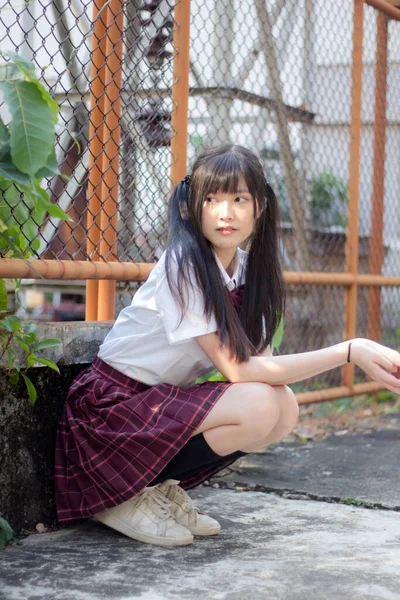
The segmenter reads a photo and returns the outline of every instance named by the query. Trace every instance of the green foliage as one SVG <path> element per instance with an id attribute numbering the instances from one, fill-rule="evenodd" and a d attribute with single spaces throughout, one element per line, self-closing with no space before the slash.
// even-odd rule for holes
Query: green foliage
<path id="1" fill-rule="evenodd" d="M 2 517 L 0 512 L 0 549 L 3 549 L 7 544 L 12 543 L 17 541 L 14 533 L 11 527 L 7 521 Z"/>
<path id="2" fill-rule="evenodd" d="M 347 189 L 344 182 L 329 172 L 323 172 L 312 180 L 312 217 L 315 224 L 325 227 L 334 225 L 345 226 L 346 222 L 345 208 L 347 201 Z"/>
<path id="3" fill-rule="evenodd" d="M 41 179 L 59 174 L 55 150 L 55 138 L 59 107 L 37 78 L 33 64 L 14 53 L 0 53 L 5 60 L 0 66 L 0 88 L 11 119 L 7 125 L 0 119 L 0 256 L 7 258 L 30 258 L 32 250 L 39 249 L 38 231 L 47 214 L 62 219 L 69 219 L 68 215 L 58 206 L 52 203 L 48 194 L 41 186 Z M 60 345 L 60 341 L 53 339 L 37 341 L 37 326 L 32 323 L 23 323 L 16 315 L 10 315 L 8 311 L 6 286 L 4 280 L 0 279 L 0 358 L 6 360 L 6 370 L 11 384 L 16 385 L 22 380 L 25 384 L 31 403 L 35 403 L 37 395 L 36 389 L 26 373 L 37 362 L 59 372 L 57 364 L 36 354 L 40 350 Z M 16 350 L 17 345 L 22 349 L 23 359 L 19 360 Z M 20 280 L 13 280 L 16 295 L 20 285 Z"/>
<path id="4" fill-rule="evenodd" d="M 344 397 L 329 402 L 325 402 L 319 405 L 317 409 L 313 413 L 315 417 L 319 418 L 332 415 L 337 415 L 346 412 L 350 411 L 354 406 L 354 397 Z"/>
<path id="5" fill-rule="evenodd" d="M 311 186 L 311 214 L 314 225 L 322 227 L 340 226 L 344 227 L 346 223 L 347 187 L 345 183 L 339 178 L 329 172 L 323 172 L 312 179 Z M 281 215 L 281 220 L 285 222 L 291 222 L 290 203 L 285 181 L 283 176 L 276 173 L 271 169 L 267 176 L 275 192 L 278 199 Z"/>
<path id="6" fill-rule="evenodd" d="M 26 371 L 36 363 L 43 364 L 59 373 L 58 367 L 54 362 L 36 355 L 36 352 L 45 348 L 51 348 L 59 346 L 60 342 L 55 339 L 48 339 L 37 342 L 37 326 L 33 323 L 23 323 L 18 317 L 11 315 L 3 318 L 0 322 L 0 342 L 2 353 L 0 356 L 1 359 L 5 356 L 7 363 L 7 374 L 12 385 L 17 385 L 21 377 L 25 384 L 31 403 L 35 403 L 37 395 L 34 385 L 26 374 Z M 11 345 L 11 341 L 15 347 L 17 344 L 23 351 L 24 359 L 19 361 L 15 350 Z"/>
<path id="7" fill-rule="evenodd" d="M 277 348 L 278 350 L 283 338 L 284 326 L 284 321 L 282 317 L 280 322 L 271 342 L 271 349 L 273 353 Z M 227 381 L 225 377 L 216 369 L 198 378 L 195 382 L 201 384 L 210 381 Z"/>
<path id="8" fill-rule="evenodd" d="M 0 256 L 26 258 L 31 255 L 31 248 L 37 251 L 39 244 L 37 239 L 38 231 L 46 214 L 63 219 L 69 219 L 68 215 L 59 207 L 51 203 L 48 193 L 40 186 L 42 178 L 59 174 L 55 151 L 55 131 L 59 108 L 48 92 L 40 83 L 35 74 L 34 66 L 28 61 L 14 53 L 0 53 L 6 61 L 0 65 L 0 85 L 11 119 L 7 126 L 0 118 Z"/>

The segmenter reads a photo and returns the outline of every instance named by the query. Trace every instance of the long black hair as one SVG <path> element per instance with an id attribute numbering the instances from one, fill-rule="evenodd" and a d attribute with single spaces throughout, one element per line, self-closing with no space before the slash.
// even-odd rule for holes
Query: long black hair
<path id="1" fill-rule="evenodd" d="M 285 309 L 285 293 L 278 241 L 277 227 L 279 216 L 277 199 L 271 187 L 266 181 L 260 159 L 247 148 L 237 145 L 225 145 L 206 151 L 198 156 L 193 166 L 190 184 L 187 178 L 176 186 L 171 196 L 169 216 L 169 236 L 166 253 L 166 267 L 168 284 L 184 315 L 185 309 L 184 288 L 190 288 L 193 278 L 204 296 L 205 314 L 209 319 L 213 313 L 217 323 L 217 332 L 221 345 L 227 346 L 233 358 L 239 362 L 247 361 L 250 356 L 263 352 L 271 341 Z M 238 315 L 230 298 L 217 264 L 211 243 L 203 235 L 201 226 L 203 205 L 207 195 L 220 192 L 237 193 L 240 178 L 244 178 L 254 202 L 255 226 L 246 248 L 248 254 L 244 289 L 241 308 Z M 173 255 L 179 264 L 177 282 L 171 280 L 168 269 Z"/>

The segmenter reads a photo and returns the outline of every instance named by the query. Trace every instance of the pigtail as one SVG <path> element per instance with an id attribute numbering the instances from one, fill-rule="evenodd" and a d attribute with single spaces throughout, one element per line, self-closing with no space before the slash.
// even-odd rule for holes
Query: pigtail
<path id="1" fill-rule="evenodd" d="M 246 276 L 246 281 L 257 283 L 252 286 L 245 286 L 242 302 L 242 320 L 244 328 L 252 344 L 256 348 L 258 353 L 262 353 L 271 342 L 279 323 L 285 312 L 285 287 L 279 247 L 278 230 L 277 225 L 280 219 L 278 202 L 271 186 L 265 180 L 265 197 L 264 208 L 257 222 L 252 238 L 248 253 Z"/>

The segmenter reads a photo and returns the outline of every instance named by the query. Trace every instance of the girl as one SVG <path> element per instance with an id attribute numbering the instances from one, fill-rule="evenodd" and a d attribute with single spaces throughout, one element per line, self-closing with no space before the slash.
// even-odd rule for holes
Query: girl
<path id="1" fill-rule="evenodd" d="M 78 377 L 69 393 L 57 437 L 55 477 L 58 515 L 61 521 L 94 516 L 99 521 L 139 541 L 161 545 L 191 544 L 194 535 L 216 535 L 221 528 L 216 520 L 197 511 L 184 490 L 194 487 L 244 454 L 258 450 L 288 435 L 298 418 L 298 404 L 288 385 L 352 361 L 373 379 L 399 394 L 400 355 L 395 351 L 365 339 L 356 339 L 317 351 L 272 357 L 269 346 L 284 309 L 284 289 L 277 239 L 278 203 L 265 178 L 260 160 L 247 149 L 236 145 L 215 148 L 199 156 L 191 173 L 173 191 L 170 208 L 170 233 L 167 249 L 146 282 L 134 296 L 131 306 L 123 309 L 90 368 Z M 228 380 L 195 385 L 196 378 L 216 367 Z"/>

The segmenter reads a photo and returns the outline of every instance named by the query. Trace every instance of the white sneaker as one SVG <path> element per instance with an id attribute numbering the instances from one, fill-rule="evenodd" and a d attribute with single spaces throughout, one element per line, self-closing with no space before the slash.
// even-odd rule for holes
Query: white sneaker
<path id="1" fill-rule="evenodd" d="M 220 532 L 221 528 L 220 524 L 214 519 L 206 515 L 199 512 L 186 492 L 178 485 L 180 481 L 170 479 L 156 486 L 171 503 L 171 512 L 176 522 L 188 529 L 192 534 L 201 536 L 216 535 Z"/>
<path id="2" fill-rule="evenodd" d="M 139 494 L 130 500 L 110 509 L 95 515 L 94 519 L 120 532 L 129 537 L 145 543 L 166 546 L 174 546 L 187 545 L 193 543 L 193 536 L 188 529 L 176 522 L 171 514 L 169 501 L 155 486 L 146 488 Z"/>

